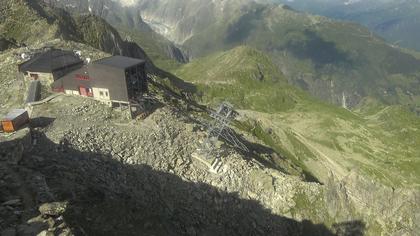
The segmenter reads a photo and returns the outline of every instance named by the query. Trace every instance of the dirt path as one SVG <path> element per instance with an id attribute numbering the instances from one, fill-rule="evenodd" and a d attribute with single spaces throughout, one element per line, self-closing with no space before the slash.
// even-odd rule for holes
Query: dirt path
<path id="1" fill-rule="evenodd" d="M 343 168 L 343 167 L 339 165 L 334 161 L 327 155 L 313 145 L 302 135 L 291 129 L 291 133 L 303 144 L 314 152 L 318 154 L 318 156 L 322 157 L 326 162 L 322 163 L 329 169 L 334 172 L 335 175 L 341 178 L 344 178 L 348 173 L 348 171 Z"/>
<path id="2" fill-rule="evenodd" d="M 343 178 L 349 174 L 349 172 L 340 165 L 338 164 L 332 159 L 327 155 L 312 144 L 301 134 L 295 131 L 296 130 L 291 130 L 291 133 L 302 143 L 316 153 L 325 160 L 326 160 L 329 165 L 329 168 L 334 171 L 335 174 Z M 351 158 L 360 162 L 376 171 L 376 172 L 381 174 L 384 179 L 390 183 L 394 183 L 386 176 L 390 174 L 391 173 L 384 173 L 383 170 L 378 167 L 370 160 L 366 158 L 361 158 L 355 155 L 354 154 Z"/>

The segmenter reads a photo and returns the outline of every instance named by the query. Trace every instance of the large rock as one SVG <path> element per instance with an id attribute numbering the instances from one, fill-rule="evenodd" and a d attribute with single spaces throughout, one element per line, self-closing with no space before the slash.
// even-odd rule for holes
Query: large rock
<path id="1" fill-rule="evenodd" d="M 68 203 L 66 202 L 51 202 L 53 203 L 48 203 L 42 204 L 39 208 L 40 213 L 45 216 L 57 216 L 61 215 L 66 211 Z"/>
<path id="2" fill-rule="evenodd" d="M 21 200 L 19 199 L 14 199 L 12 200 L 7 201 L 1 204 L 4 206 L 17 206 L 21 205 Z"/>

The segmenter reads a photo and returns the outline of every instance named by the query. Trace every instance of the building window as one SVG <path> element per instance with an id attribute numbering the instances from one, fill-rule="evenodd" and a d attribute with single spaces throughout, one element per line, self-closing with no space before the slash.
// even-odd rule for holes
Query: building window
<path id="1" fill-rule="evenodd" d="M 109 96 L 108 92 L 105 92 L 105 96 L 108 97 Z"/>
<path id="2" fill-rule="evenodd" d="M 32 79 L 37 80 L 38 78 L 38 74 L 32 74 L 31 72 L 30 76 Z"/>
<path id="3" fill-rule="evenodd" d="M 104 95 L 103 91 L 101 91 L 99 92 L 100 96 L 104 96 Z"/>

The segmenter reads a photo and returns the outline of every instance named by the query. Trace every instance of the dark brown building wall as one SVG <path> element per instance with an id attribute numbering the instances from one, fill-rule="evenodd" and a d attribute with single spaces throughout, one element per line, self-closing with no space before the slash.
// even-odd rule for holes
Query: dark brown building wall
<path id="1" fill-rule="evenodd" d="M 109 99 L 115 101 L 128 102 L 130 97 L 133 97 L 140 92 L 147 92 L 147 86 L 145 68 L 145 63 L 141 61 L 134 61 L 128 58 L 117 58 L 112 58 L 106 59 L 108 63 L 99 63 L 101 61 L 87 65 L 70 72 L 54 82 L 52 86 L 55 91 L 69 90 L 78 91 L 80 87 L 88 88 L 94 90 L 94 88 L 108 90 L 109 94 Z M 99 92 L 94 92 L 94 95 L 98 98 L 107 100 L 107 98 L 101 97 Z M 124 67 L 124 64 L 132 65 L 129 67 Z"/>
<path id="2" fill-rule="evenodd" d="M 89 73 L 92 83 L 92 87 L 99 88 L 105 88 L 109 90 L 110 98 L 111 100 L 129 102 L 127 91 L 127 87 L 125 77 L 125 73 L 124 69 L 117 68 L 99 64 L 89 64 Z"/>
<path id="3" fill-rule="evenodd" d="M 53 86 L 55 87 L 57 86 L 61 86 L 66 90 L 79 90 L 79 87 L 82 86 L 87 88 L 91 88 L 92 86 L 92 82 L 89 75 L 87 67 L 86 66 L 71 72 L 55 82 Z"/>

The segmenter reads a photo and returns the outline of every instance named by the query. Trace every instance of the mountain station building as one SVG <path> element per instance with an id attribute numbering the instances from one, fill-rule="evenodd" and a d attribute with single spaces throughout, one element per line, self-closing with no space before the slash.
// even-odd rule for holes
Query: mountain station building
<path id="1" fill-rule="evenodd" d="M 117 105 L 130 105 L 130 102 L 136 98 L 138 94 L 148 91 L 146 79 L 145 61 L 138 59 L 121 56 L 113 56 L 101 59 L 93 62 L 69 73 L 57 80 L 52 85 L 52 89 L 57 92 L 63 92 L 67 94 L 90 97 L 112 106 Z"/>

